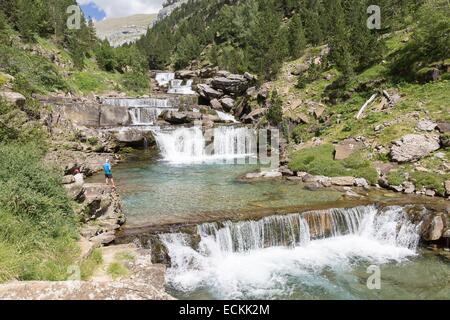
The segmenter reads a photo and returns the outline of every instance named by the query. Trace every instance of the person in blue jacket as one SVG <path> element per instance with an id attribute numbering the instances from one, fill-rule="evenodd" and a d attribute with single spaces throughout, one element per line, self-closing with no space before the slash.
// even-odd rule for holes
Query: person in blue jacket
<path id="1" fill-rule="evenodd" d="M 105 160 L 107 161 L 103 164 L 103 168 L 106 180 L 106 183 L 108 186 L 110 181 L 114 190 L 116 188 L 111 170 L 110 160 L 108 159 Z"/>

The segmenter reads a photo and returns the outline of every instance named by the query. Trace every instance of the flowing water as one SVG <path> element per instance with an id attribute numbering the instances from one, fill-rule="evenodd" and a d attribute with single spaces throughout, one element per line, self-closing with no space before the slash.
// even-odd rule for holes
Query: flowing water
<path id="1" fill-rule="evenodd" d="M 284 216 L 274 216 L 255 221 L 215 223 L 199 225 L 197 233 L 201 240 L 197 249 L 193 249 L 186 234 L 177 233 L 160 235 L 161 239 L 168 249 L 172 264 L 167 274 L 170 291 L 175 297 L 189 299 L 372 299 L 396 299 L 425 298 L 450 299 L 450 270 L 449 265 L 435 257 L 420 256 L 417 247 L 419 239 L 418 230 L 420 226 L 410 222 L 401 207 L 390 207 L 383 210 L 370 206 L 351 209 L 337 209 Z M 371 273 L 369 268 L 380 268 L 381 286 L 379 290 L 372 290 L 366 285 Z"/>
<path id="2" fill-rule="evenodd" d="M 159 237 L 167 248 L 173 265 L 167 272 L 168 288 L 175 297 L 190 299 L 304 299 L 450 299 L 450 268 L 448 262 L 418 248 L 418 225 L 410 222 L 403 207 L 380 208 L 373 206 L 305 212 L 300 214 L 273 215 L 281 209 L 335 202 L 343 195 L 339 192 L 326 189 L 314 191 L 306 190 L 302 184 L 278 180 L 249 183 L 239 182 L 237 177 L 260 168 L 253 162 L 256 150 L 255 132 L 245 127 L 215 127 L 212 141 L 198 128 L 163 129 L 155 133 L 160 152 L 156 155 L 146 153 L 144 158 L 114 168 L 114 175 L 123 199 L 129 227 L 135 226 L 196 221 L 193 217 L 228 217 L 232 212 L 240 222 L 229 221 L 199 224 L 197 230 L 198 246 L 192 245 L 192 235 L 178 233 L 164 234 Z M 369 277 L 368 268 L 381 268 L 381 290 L 369 290 L 367 283 Z M 268 209 L 272 215 L 259 220 L 250 220 L 248 213 Z"/>

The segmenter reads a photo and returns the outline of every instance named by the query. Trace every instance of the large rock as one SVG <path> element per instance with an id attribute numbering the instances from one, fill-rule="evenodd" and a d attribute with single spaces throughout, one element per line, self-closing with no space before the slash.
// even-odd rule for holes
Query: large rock
<path id="1" fill-rule="evenodd" d="M 212 108 L 213 109 L 218 111 L 222 111 L 223 109 L 222 104 L 218 101 L 220 100 L 214 99 L 213 98 L 210 102 L 210 104 Z"/>
<path id="2" fill-rule="evenodd" d="M 429 120 L 422 120 L 418 122 L 416 128 L 421 131 L 426 131 L 430 132 L 435 130 L 437 126 L 437 123 L 434 122 Z"/>
<path id="3" fill-rule="evenodd" d="M 258 121 L 261 117 L 267 113 L 268 109 L 266 108 L 260 108 L 254 110 L 247 115 L 242 118 L 242 120 L 246 123 L 254 123 Z"/>
<path id="4" fill-rule="evenodd" d="M 417 161 L 435 151 L 440 148 L 440 144 L 439 137 L 435 135 L 424 135 L 410 134 L 401 138 L 400 140 L 393 142 L 391 149 L 390 155 L 393 161 L 401 163 Z"/>
<path id="5" fill-rule="evenodd" d="M 352 155 L 354 153 L 360 150 L 364 147 L 364 144 L 352 138 L 344 140 L 343 141 L 336 145 L 335 146 L 335 160 L 342 160 L 346 159 Z"/>
<path id="6" fill-rule="evenodd" d="M 216 90 L 206 84 L 198 84 L 197 86 L 197 90 L 200 96 L 208 100 L 217 99 L 223 96 L 223 93 Z"/>
<path id="7" fill-rule="evenodd" d="M 444 229 L 444 224 L 441 216 L 436 216 L 430 219 L 432 220 L 427 219 L 424 221 L 423 234 L 423 238 L 428 241 L 432 241 L 439 240 L 442 236 Z"/>
<path id="8" fill-rule="evenodd" d="M 231 94 L 241 94 L 245 92 L 249 87 L 249 80 L 245 76 L 232 74 L 227 77 L 217 77 L 212 80 L 211 84 L 214 89 L 219 90 Z"/>
<path id="9" fill-rule="evenodd" d="M 3 91 L 5 92 L 0 92 L 0 97 L 10 103 L 19 107 L 23 107 L 24 106 L 26 102 L 26 98 L 21 94 L 16 92 L 8 91 Z"/>
<path id="10" fill-rule="evenodd" d="M 445 181 L 445 185 L 446 193 L 449 197 L 450 195 L 450 180 L 446 180 L 448 181 Z"/>
<path id="11" fill-rule="evenodd" d="M 355 178 L 350 176 L 346 176 L 346 177 L 330 177 L 332 185 L 341 186 L 354 186 L 355 184 Z"/>
<path id="12" fill-rule="evenodd" d="M 235 102 L 235 100 L 231 98 L 227 97 L 228 98 L 224 98 L 219 101 L 222 106 L 223 110 L 227 112 L 229 112 L 233 109 Z"/>
<path id="13" fill-rule="evenodd" d="M 448 122 L 441 122 L 437 124 L 437 129 L 442 133 L 450 133 L 450 123 Z"/>

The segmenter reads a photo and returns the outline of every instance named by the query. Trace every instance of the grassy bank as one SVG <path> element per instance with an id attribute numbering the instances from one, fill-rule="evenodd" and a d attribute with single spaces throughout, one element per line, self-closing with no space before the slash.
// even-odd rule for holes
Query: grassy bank
<path id="1" fill-rule="evenodd" d="M 16 279 L 23 280 L 63 280 L 67 278 L 68 267 L 73 263 L 78 251 L 76 243 L 77 231 L 77 226 L 69 198 L 60 183 L 60 177 L 57 172 L 46 166 L 42 161 L 45 151 L 45 135 L 37 124 L 25 121 L 26 117 L 23 112 L 0 101 L 0 122 L 2 126 L 0 133 L 0 201 L 0 243 L 0 282 Z M 16 119 L 23 119 L 21 128 L 17 122 L 12 124 L 8 121 L 12 116 Z"/>

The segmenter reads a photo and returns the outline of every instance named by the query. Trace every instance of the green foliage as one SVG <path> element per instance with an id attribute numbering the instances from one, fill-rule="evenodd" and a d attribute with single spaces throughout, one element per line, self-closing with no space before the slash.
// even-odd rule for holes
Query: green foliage
<path id="1" fill-rule="evenodd" d="M 450 38 L 448 35 L 450 32 L 450 7 L 446 1 L 430 1 L 425 4 L 421 10 L 419 10 L 416 16 L 417 25 L 410 41 L 406 46 L 395 54 L 395 58 L 391 64 L 391 74 L 395 77 L 405 78 L 408 80 L 414 80 L 419 70 L 428 65 L 435 62 L 441 61 L 449 57 L 450 43 Z"/>
<path id="2" fill-rule="evenodd" d="M 122 80 L 122 84 L 125 89 L 129 91 L 140 93 L 144 93 L 145 91 L 149 89 L 149 80 L 147 75 L 139 72 L 129 72 L 124 75 Z"/>
<path id="3" fill-rule="evenodd" d="M 395 186 L 399 186 L 403 184 L 404 182 L 408 180 L 408 178 L 407 173 L 402 170 L 392 170 L 388 173 L 387 178 L 387 180 L 390 185 Z"/>
<path id="4" fill-rule="evenodd" d="M 4 281 L 14 278 L 24 280 L 64 280 L 67 276 L 67 269 L 77 251 L 74 240 L 76 233 L 76 226 L 69 200 L 64 190 L 60 185 L 58 175 L 43 166 L 41 162 L 42 151 L 32 143 L 23 145 L 0 145 L 0 198 L 0 222 L 2 226 L 0 233 L 0 281 Z"/>
<path id="5" fill-rule="evenodd" d="M 0 69 L 5 70 L 5 72 L 12 75 L 16 78 L 15 85 L 15 89 L 26 94 L 30 94 L 36 92 L 40 92 L 60 90 L 67 90 L 68 86 L 57 70 L 54 64 L 53 64 L 43 57 L 29 54 L 11 47 L 0 44 Z"/>
<path id="6" fill-rule="evenodd" d="M 320 146 L 301 150 L 292 154 L 292 160 L 288 167 L 294 171 L 303 171 L 311 174 L 328 176 L 332 177 L 341 176 L 352 176 L 365 178 L 368 182 L 372 184 L 376 183 L 378 176 L 376 171 L 368 160 L 365 160 L 361 154 L 352 155 L 352 157 L 348 159 L 340 161 L 334 160 L 334 146 L 330 144 L 325 144 Z"/>
<path id="7" fill-rule="evenodd" d="M 418 190 L 423 188 L 435 190 L 439 195 L 444 196 L 446 192 L 444 184 L 446 177 L 432 173 L 416 171 L 411 173 L 411 179 L 415 185 Z"/>
<path id="8" fill-rule="evenodd" d="M 184 37 L 178 45 L 177 50 L 175 56 L 175 68 L 181 69 L 187 67 L 191 61 L 197 58 L 201 52 L 201 47 L 199 42 L 197 38 L 190 34 L 188 34 L 185 38 Z"/>
<path id="9" fill-rule="evenodd" d="M 283 102 L 281 98 L 276 90 L 274 90 L 271 95 L 269 109 L 267 114 L 267 118 L 272 125 L 278 125 L 282 123 L 283 119 L 283 109 L 282 111 Z"/>

